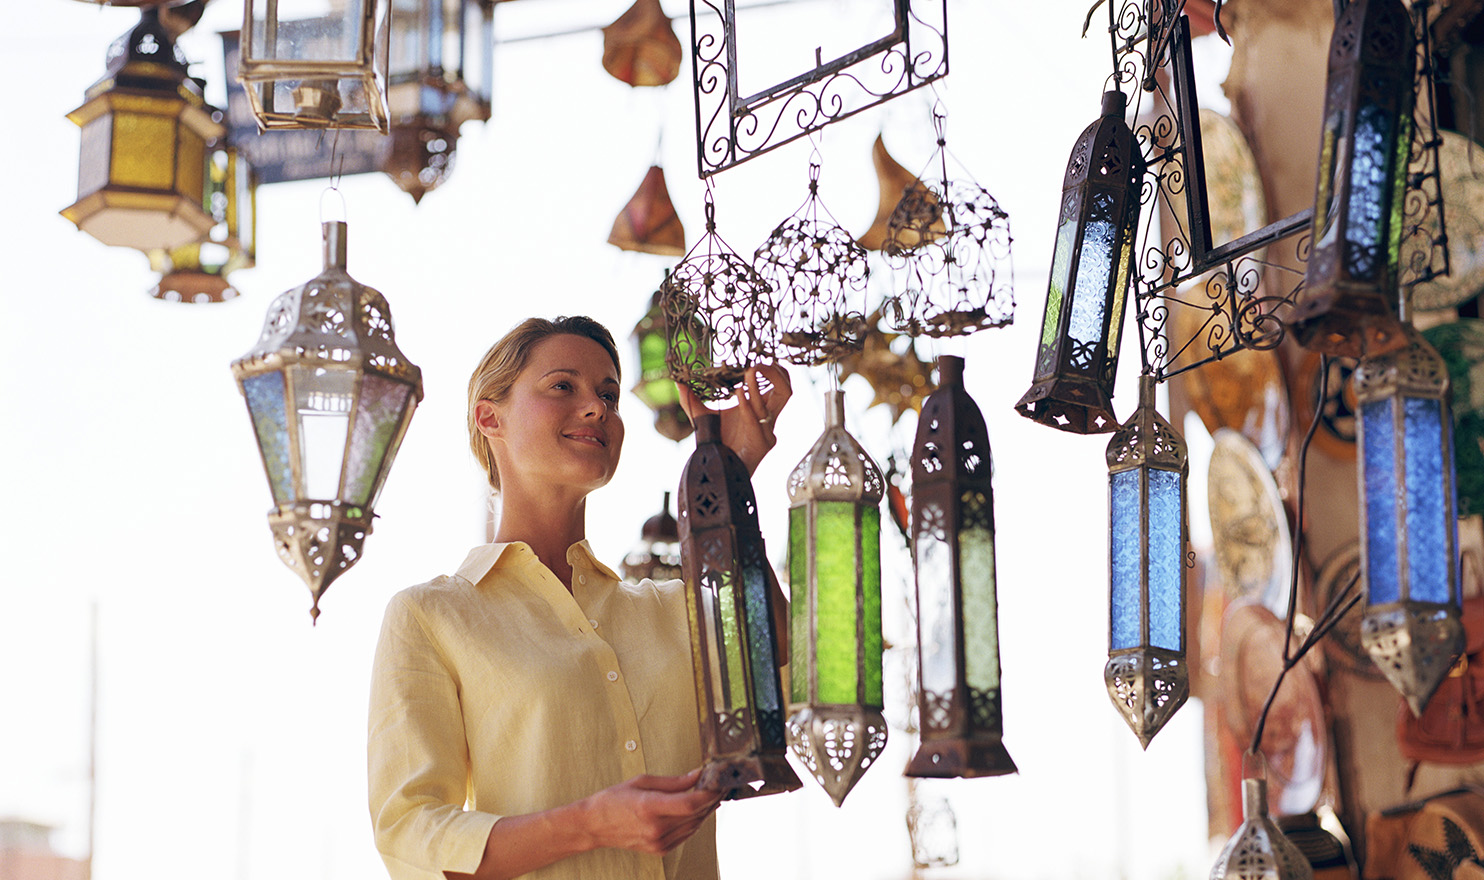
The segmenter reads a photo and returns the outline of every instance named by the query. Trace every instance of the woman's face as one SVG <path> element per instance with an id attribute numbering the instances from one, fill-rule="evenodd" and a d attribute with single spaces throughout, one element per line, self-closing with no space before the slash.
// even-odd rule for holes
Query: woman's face
<path id="1" fill-rule="evenodd" d="M 583 336 L 560 333 L 536 344 L 505 400 L 491 406 L 492 420 L 480 419 L 482 429 L 490 443 L 500 472 L 502 490 L 521 485 L 536 489 L 565 485 L 589 491 L 608 483 L 617 467 L 625 430 L 616 407 L 621 393 L 616 367 L 607 351 L 598 342 Z"/>

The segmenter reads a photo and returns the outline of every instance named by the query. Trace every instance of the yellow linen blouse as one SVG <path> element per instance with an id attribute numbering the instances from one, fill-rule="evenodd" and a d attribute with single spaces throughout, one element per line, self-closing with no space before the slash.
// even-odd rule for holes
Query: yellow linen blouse
<path id="1" fill-rule="evenodd" d="M 586 540 L 570 547 L 566 556 L 574 571 L 571 593 L 524 542 L 474 547 L 457 573 L 399 592 L 387 607 L 373 668 L 368 737 L 369 798 L 376 843 L 393 880 L 442 880 L 444 871 L 471 872 L 478 867 L 490 829 L 502 816 L 527 814 L 572 802 L 640 774 L 683 775 L 701 762 L 683 582 L 627 584 L 594 557 Z M 662 858 L 610 847 L 580 854 L 524 876 L 537 880 L 716 880 L 715 815 L 687 842 Z"/>

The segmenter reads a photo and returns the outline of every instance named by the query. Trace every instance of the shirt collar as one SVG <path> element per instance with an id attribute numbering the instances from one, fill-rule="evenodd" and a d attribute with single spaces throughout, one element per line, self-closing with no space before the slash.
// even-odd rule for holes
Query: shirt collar
<path id="1" fill-rule="evenodd" d="M 484 544 L 472 548 L 457 571 L 457 575 L 473 584 L 478 584 L 495 566 L 515 564 L 520 560 L 538 561 L 528 544 L 521 542 Z M 572 545 L 567 552 L 567 560 L 575 569 L 582 568 L 591 569 L 615 581 L 622 580 L 618 575 L 596 558 L 588 541 L 584 539 Z"/>

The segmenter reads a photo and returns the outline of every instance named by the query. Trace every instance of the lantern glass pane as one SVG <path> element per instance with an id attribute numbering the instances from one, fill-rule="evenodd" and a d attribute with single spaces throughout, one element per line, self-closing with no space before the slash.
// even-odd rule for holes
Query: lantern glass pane
<path id="1" fill-rule="evenodd" d="M 351 435 L 346 474 L 344 500 L 353 505 L 374 506 L 384 474 L 389 470 L 396 452 L 394 445 L 407 402 L 411 395 L 411 385 L 368 373 L 363 379 L 359 407 Z"/>
<path id="2" fill-rule="evenodd" d="M 206 197 L 206 159 L 205 140 L 185 126 L 180 126 L 178 130 L 176 179 L 174 185 L 176 191 L 202 205 L 203 209 L 210 213 L 211 207 Z"/>
<path id="3" fill-rule="evenodd" d="M 748 560 L 743 567 L 747 641 L 753 684 L 755 705 L 762 710 L 781 710 L 778 678 L 771 632 L 773 623 L 768 604 L 768 582 L 759 551 L 757 559 Z"/>
<path id="4" fill-rule="evenodd" d="M 1148 474 L 1149 484 L 1149 581 L 1148 590 L 1150 646 L 1175 651 L 1182 650 L 1181 579 L 1183 563 L 1181 475 L 1174 471 L 1150 469 Z"/>
<path id="5" fill-rule="evenodd" d="M 743 609 L 738 607 L 736 586 L 731 572 L 720 572 L 717 608 L 722 643 L 721 652 L 724 667 L 721 671 L 721 682 L 724 689 L 723 701 L 728 711 L 747 707 L 747 696 L 746 667 L 743 658 L 742 624 L 740 619 Z"/>
<path id="6" fill-rule="evenodd" d="M 964 492 L 964 515 L 959 537 L 961 580 L 963 596 L 963 620 L 966 681 L 971 689 L 982 691 L 997 689 L 1000 685 L 997 624 L 997 609 L 994 534 L 987 512 L 991 503 L 986 493 L 972 491 Z"/>
<path id="7" fill-rule="evenodd" d="M 1352 275 L 1358 279 L 1373 277 L 1384 266 L 1381 247 L 1383 234 L 1391 227 L 1388 209 L 1393 184 L 1389 178 L 1392 150 L 1390 114 L 1374 104 L 1365 104 L 1357 111 L 1350 174 L 1350 186 L 1345 229 L 1346 245 L 1346 262 Z"/>
<path id="8" fill-rule="evenodd" d="M 1441 405 L 1437 399 L 1404 398 L 1404 439 L 1406 510 L 1405 518 L 1408 547 L 1408 600 L 1441 603 L 1451 603 L 1450 574 L 1450 531 L 1453 527 L 1445 494 Z"/>
<path id="9" fill-rule="evenodd" d="M 1106 374 L 1111 376 L 1118 359 L 1122 325 L 1125 309 L 1125 300 L 1129 285 L 1134 237 L 1132 230 L 1136 227 L 1139 204 L 1136 197 L 1130 197 L 1128 207 L 1129 217 L 1122 232 L 1117 268 L 1114 285 L 1106 348 L 1107 354 Z"/>
<path id="10" fill-rule="evenodd" d="M 641 395 L 647 405 L 654 409 L 677 404 L 679 400 L 678 385 L 670 378 L 665 361 L 667 343 L 663 333 L 657 327 L 642 335 L 639 343 L 640 371 L 643 391 Z"/>
<path id="11" fill-rule="evenodd" d="M 700 595 L 701 603 L 700 616 L 704 631 L 707 659 L 707 671 L 710 678 L 710 689 L 712 696 L 712 713 L 719 715 L 725 715 L 728 709 L 726 697 L 727 682 L 720 638 L 720 613 L 718 595 L 721 579 L 717 571 L 709 570 L 702 573 Z"/>
<path id="12" fill-rule="evenodd" d="M 271 0 L 253 0 L 258 11 L 253 17 L 252 43 L 255 57 L 265 60 L 290 61 L 354 61 L 360 59 L 359 22 L 363 20 L 365 0 L 350 0 L 285 2 L 286 12 L 279 13 L 280 4 Z M 270 25 L 273 31 L 273 39 L 269 37 Z"/>
<path id="13" fill-rule="evenodd" d="M 165 116 L 120 111 L 115 114 L 110 182 L 115 185 L 157 189 L 171 189 L 175 172 L 174 151 L 176 143 L 176 121 Z"/>
<path id="14" fill-rule="evenodd" d="M 296 501 L 290 459 L 284 377 L 281 372 L 273 371 L 244 378 L 242 382 L 245 397 L 254 426 L 266 473 L 275 504 L 281 505 Z"/>
<path id="15" fill-rule="evenodd" d="M 881 615 L 880 568 L 880 507 L 861 508 L 860 519 L 862 566 L 863 575 L 861 584 L 864 637 L 861 654 L 864 677 L 865 704 L 878 707 L 884 706 L 882 657 L 884 650 Z"/>
<path id="16" fill-rule="evenodd" d="M 441 16 L 440 0 L 392 0 L 390 12 L 391 22 L 389 45 L 388 75 L 391 82 L 413 78 L 419 73 L 435 66 L 441 66 L 441 61 L 436 63 L 430 53 L 441 53 L 441 34 L 432 30 L 427 13 L 432 13 L 435 18 Z"/>
<path id="17" fill-rule="evenodd" d="M 300 459 L 304 490 L 308 500 L 335 500 L 338 496 L 341 473 L 348 437 L 350 411 L 354 397 L 355 374 L 350 370 L 297 365 L 292 374 L 295 402 L 295 414 L 299 424 Z"/>
<path id="18" fill-rule="evenodd" d="M 1362 440 L 1363 474 L 1366 520 L 1365 570 L 1369 604 L 1375 605 L 1399 601 L 1398 549 L 1397 544 L 1395 433 L 1393 427 L 1393 397 L 1362 404 Z"/>
<path id="19" fill-rule="evenodd" d="M 1110 650 L 1117 650 L 1139 647 L 1142 643 L 1140 620 L 1142 613 L 1140 602 L 1141 510 L 1139 469 L 1131 469 L 1110 475 L 1111 594 L 1110 609 L 1111 627 Z"/>
<path id="20" fill-rule="evenodd" d="M 1337 227 L 1334 221 L 1338 210 L 1335 175 L 1342 163 L 1339 155 L 1345 149 L 1340 135 L 1344 116 L 1336 112 L 1327 118 L 1323 134 L 1318 173 L 1318 190 L 1316 196 L 1313 229 L 1318 230 L 1314 247 L 1326 246 L 1333 243 Z"/>
<path id="21" fill-rule="evenodd" d="M 1074 214 L 1065 218 L 1058 229 L 1049 283 L 1040 344 L 1041 354 L 1037 363 L 1044 366 L 1047 362 L 1044 354 L 1056 345 L 1059 336 L 1062 307 L 1070 276 L 1071 259 L 1076 242 L 1077 218 Z"/>
<path id="22" fill-rule="evenodd" d="M 857 656 L 857 580 L 859 576 L 859 554 L 862 548 L 857 532 L 857 505 L 849 502 L 827 502 L 817 502 L 816 534 L 813 548 L 816 561 L 816 665 L 818 680 L 818 702 L 826 704 L 849 704 L 858 702 Z"/>
<path id="23" fill-rule="evenodd" d="M 1396 152 L 1390 174 L 1393 190 L 1389 207 L 1388 266 L 1400 266 L 1400 252 L 1405 210 L 1409 160 L 1412 137 L 1412 120 L 1409 114 L 1398 120 L 1399 131 L 1394 148 Z"/>
<path id="24" fill-rule="evenodd" d="M 920 667 L 921 685 L 924 691 L 937 694 L 951 695 L 956 686 L 956 629 L 954 621 L 951 556 L 951 549 L 941 528 L 920 530 L 915 538 L 920 646 Z M 942 523 L 943 513 L 933 508 L 924 508 L 923 521 Z"/>
<path id="25" fill-rule="evenodd" d="M 104 114 L 86 123 L 81 131 L 78 192 L 80 197 L 92 194 L 108 184 L 111 161 L 110 157 L 113 132 L 113 116 Z"/>
<path id="26" fill-rule="evenodd" d="M 789 580 L 792 597 L 790 624 L 791 651 L 790 656 L 790 675 L 793 702 L 809 702 L 809 652 L 810 640 L 809 603 L 807 594 L 808 574 L 808 508 L 802 505 L 790 508 L 789 551 L 788 556 Z"/>
<path id="27" fill-rule="evenodd" d="M 1070 362 L 1073 367 L 1085 370 L 1092 366 L 1094 352 L 1104 339 L 1109 280 L 1112 274 L 1117 229 L 1112 216 L 1114 197 L 1107 192 L 1093 192 L 1089 203 L 1088 220 L 1084 229 L 1071 310 L 1068 334 L 1073 343 Z"/>

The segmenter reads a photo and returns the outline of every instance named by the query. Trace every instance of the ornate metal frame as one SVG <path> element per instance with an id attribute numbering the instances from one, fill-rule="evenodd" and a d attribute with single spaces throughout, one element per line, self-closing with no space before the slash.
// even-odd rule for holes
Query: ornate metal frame
<path id="1" fill-rule="evenodd" d="M 820 62 L 817 50 L 815 68 L 746 97 L 739 91 L 735 0 L 699 0 L 703 13 L 698 16 L 698 0 L 690 1 L 690 13 L 699 177 L 704 178 L 847 117 L 945 76 L 948 72 L 947 0 L 892 0 L 895 26 L 887 35 L 828 62 Z"/>

